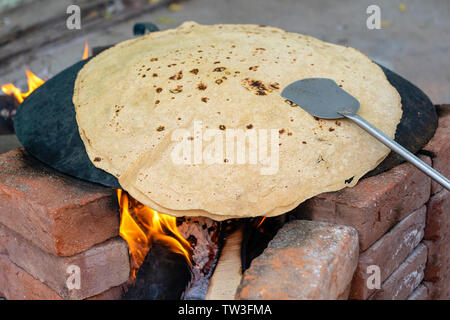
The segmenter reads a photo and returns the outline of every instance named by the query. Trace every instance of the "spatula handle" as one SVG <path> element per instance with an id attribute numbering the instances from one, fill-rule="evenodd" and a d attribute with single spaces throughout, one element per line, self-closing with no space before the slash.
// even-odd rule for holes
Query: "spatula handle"
<path id="1" fill-rule="evenodd" d="M 342 115 L 349 119 L 353 120 L 357 124 L 392 150 L 397 153 L 401 156 L 406 160 L 411 163 L 434 180 L 445 188 L 450 191 L 450 181 L 436 170 L 426 164 L 413 154 L 379 130 L 373 126 L 368 122 L 356 114 L 350 114 L 343 112 L 338 112 Z"/>

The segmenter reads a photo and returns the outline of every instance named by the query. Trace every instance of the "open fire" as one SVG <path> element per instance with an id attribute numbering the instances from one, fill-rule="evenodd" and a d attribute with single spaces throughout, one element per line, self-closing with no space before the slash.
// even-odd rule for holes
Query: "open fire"
<path id="1" fill-rule="evenodd" d="M 22 103 L 26 97 L 27 97 L 35 90 L 43 84 L 46 82 L 40 78 L 34 74 L 34 73 L 27 69 L 26 72 L 25 70 L 27 76 L 28 82 L 28 91 L 24 93 L 18 88 L 13 84 L 11 83 L 3 85 L 2 86 L 1 88 L 3 92 L 9 95 L 14 95 L 14 96 L 19 103 Z"/>
<path id="2" fill-rule="evenodd" d="M 177 229 L 176 218 L 168 215 L 162 214 L 142 204 L 130 196 L 121 189 L 117 189 L 117 193 L 120 209 L 121 218 L 120 223 L 120 236 L 126 240 L 129 247 L 131 271 L 133 279 L 135 278 L 137 271 L 142 264 L 149 250 L 155 242 L 159 242 L 163 243 L 173 252 L 183 255 L 190 265 L 192 260 L 190 258 L 192 249 L 188 241 L 183 238 Z"/>

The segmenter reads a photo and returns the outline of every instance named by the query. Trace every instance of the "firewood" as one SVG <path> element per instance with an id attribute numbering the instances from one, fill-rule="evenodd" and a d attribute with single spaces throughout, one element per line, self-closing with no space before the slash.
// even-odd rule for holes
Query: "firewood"
<path id="1" fill-rule="evenodd" d="M 208 300 L 230 300 L 234 299 L 236 291 L 242 277 L 241 256 L 241 246 L 243 235 L 244 225 L 243 223 L 239 223 L 235 230 L 226 237 L 225 243 L 220 257 L 217 266 L 211 279 L 210 284 L 206 298 Z"/>
<path id="2" fill-rule="evenodd" d="M 149 251 L 144 261 L 137 274 L 134 285 L 129 286 L 127 291 L 123 297 L 124 300 L 176 300 L 180 299 L 188 284 L 191 278 L 191 274 L 189 266 L 184 256 L 171 251 L 163 244 L 159 243 L 155 243 Z"/>
<path id="3" fill-rule="evenodd" d="M 205 217 L 185 217 L 177 219 L 177 224 L 180 234 L 192 245 L 192 254 L 191 258 L 192 264 L 192 278 L 182 298 L 186 300 L 201 300 L 205 298 L 210 283 L 210 279 L 213 273 L 218 261 L 223 240 L 222 223 Z"/>

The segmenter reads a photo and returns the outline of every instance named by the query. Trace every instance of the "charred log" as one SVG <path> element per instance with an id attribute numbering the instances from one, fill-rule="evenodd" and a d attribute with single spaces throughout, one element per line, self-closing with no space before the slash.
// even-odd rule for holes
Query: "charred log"
<path id="1" fill-rule="evenodd" d="M 196 300 L 205 298 L 209 285 L 210 279 L 218 262 L 223 242 L 223 223 L 204 217 L 198 217 L 194 218 L 188 217 L 178 219 L 178 229 L 184 238 L 188 240 L 192 248 L 192 279 L 183 295 L 183 299 L 188 300 Z"/>
<path id="2" fill-rule="evenodd" d="M 177 228 L 180 233 L 192 246 L 191 267 L 185 257 L 172 251 L 162 243 L 153 244 L 138 272 L 135 280 L 129 287 L 123 299 L 128 300 L 173 300 L 184 299 L 189 300 L 204 299 L 208 289 L 210 280 L 218 261 L 222 244 L 222 223 L 203 217 L 194 218 L 187 217 L 177 219 Z"/>
<path id="3" fill-rule="evenodd" d="M 181 298 L 187 286 L 191 279 L 191 274 L 190 267 L 184 256 L 173 252 L 163 244 L 155 243 L 148 253 L 144 261 L 137 274 L 134 285 L 131 285 L 123 297 L 124 300 L 177 300 Z"/>

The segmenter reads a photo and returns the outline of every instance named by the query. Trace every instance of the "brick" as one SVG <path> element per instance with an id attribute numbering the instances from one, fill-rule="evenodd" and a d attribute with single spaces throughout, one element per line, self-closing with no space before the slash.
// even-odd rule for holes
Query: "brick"
<path id="1" fill-rule="evenodd" d="M 6 255 L 0 255 L 0 291 L 7 300 L 61 300 L 61 298 L 51 289 L 40 281 L 34 278 L 25 271 L 10 261 Z"/>
<path id="2" fill-rule="evenodd" d="M 348 300 L 351 289 L 351 283 L 349 283 L 346 289 L 340 294 L 339 295 L 336 299 L 337 300 Z"/>
<path id="3" fill-rule="evenodd" d="M 129 276 L 129 259 L 127 245 L 125 241 L 118 237 L 97 245 L 82 253 L 69 257 L 60 257 L 50 254 L 36 246 L 27 239 L 3 226 L 0 225 L 0 236 L 8 254 L 9 259 L 15 264 L 37 279 L 44 283 L 61 297 L 65 299 L 82 299 L 102 293 L 112 287 L 120 285 L 128 280 Z M 66 284 L 69 277 L 68 267 L 72 265 L 79 266 L 81 273 L 81 289 L 77 289 L 69 290 Z"/>
<path id="4" fill-rule="evenodd" d="M 429 240 L 425 240 L 424 243 L 428 249 L 428 259 L 425 272 L 425 279 L 428 281 L 440 281 L 446 274 L 450 273 L 450 237 L 446 237 L 433 241 Z"/>
<path id="5" fill-rule="evenodd" d="M 398 269 L 394 271 L 390 277 L 381 285 L 381 289 L 378 290 L 368 299 L 373 300 L 406 300 L 419 285 L 422 281 L 424 276 L 424 271 L 427 258 L 427 248 L 422 244 L 420 244 L 407 259 L 400 265 Z"/>
<path id="6" fill-rule="evenodd" d="M 315 221 L 322 221 L 350 226 L 354 227 L 358 231 L 360 251 L 364 251 L 368 248 L 392 227 L 408 215 L 423 206 L 428 200 L 430 196 L 431 181 L 429 177 L 424 174 L 409 163 L 404 163 L 382 174 L 359 181 L 357 185 L 352 188 L 348 188 L 335 192 L 321 194 L 307 201 L 302 207 L 302 216 L 307 219 Z M 430 157 L 421 156 L 422 160 L 430 164 Z"/>
<path id="7" fill-rule="evenodd" d="M 121 300 L 124 293 L 124 290 L 122 286 L 116 286 L 118 287 L 113 287 L 104 292 L 89 298 L 85 299 L 86 300 Z"/>
<path id="8" fill-rule="evenodd" d="M 54 291 L 42 282 L 29 275 L 27 272 L 16 265 L 5 255 L 0 255 L 0 297 L 3 297 L 9 300 L 62 300 L 62 298 Z M 123 290 L 122 286 L 117 286 L 95 296 L 87 298 L 86 300 L 120 300 L 123 294 Z"/>
<path id="9" fill-rule="evenodd" d="M 352 283 L 350 294 L 350 299 L 366 300 L 376 289 L 369 289 L 367 285 L 367 280 L 373 273 L 367 273 L 368 266 L 377 265 L 380 269 L 381 282 L 385 281 L 411 253 L 417 246 L 423 238 L 426 214 L 426 207 L 424 206 L 411 214 L 400 222 L 368 249 L 360 254 L 358 265 Z"/>
<path id="10" fill-rule="evenodd" d="M 448 274 L 443 276 L 440 280 L 441 281 L 434 282 L 428 281 L 424 281 L 424 285 L 428 288 L 430 299 L 435 300 L 450 300 L 450 273 Z"/>
<path id="11" fill-rule="evenodd" d="M 413 292 L 408 298 L 408 300 L 429 300 L 429 296 L 428 289 L 424 284 L 420 284 L 418 288 L 416 288 Z"/>
<path id="12" fill-rule="evenodd" d="M 263 253 L 252 261 L 250 268 L 245 271 L 236 294 L 236 299 L 331 299 L 344 298 L 354 272 L 358 257 L 358 240 L 356 230 L 350 227 L 335 225 L 327 223 L 295 220 L 288 223 L 282 227 Z"/>
<path id="13" fill-rule="evenodd" d="M 437 240 L 441 238 L 446 237 L 450 232 L 450 192 L 444 189 L 439 192 L 431 197 L 427 205 L 427 221 L 425 231 L 425 239 L 432 240 Z"/>
<path id="14" fill-rule="evenodd" d="M 450 177 L 450 105 L 442 105 L 437 108 L 439 116 L 439 120 L 438 127 L 433 138 L 430 141 L 423 149 L 429 152 L 433 155 L 432 160 L 432 164 L 434 168 L 446 177 Z M 436 182 L 433 181 L 431 190 L 432 194 L 440 192 L 444 188 Z"/>
<path id="15" fill-rule="evenodd" d="M 0 222 L 50 253 L 62 256 L 70 256 L 86 250 L 95 245 L 118 235 L 119 221 L 118 205 L 112 189 L 79 180 L 57 172 L 30 156 L 22 148 L 0 155 L 0 218 Z"/>

